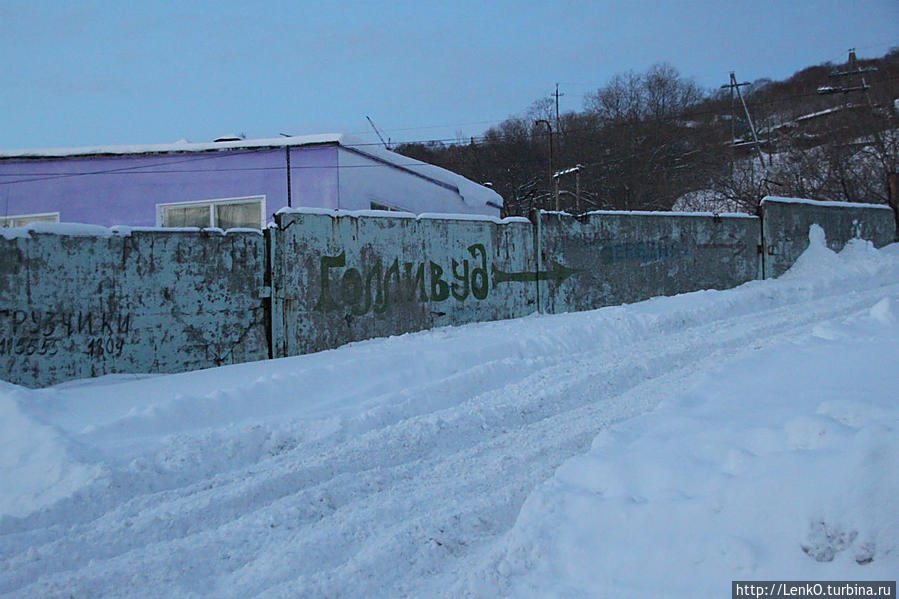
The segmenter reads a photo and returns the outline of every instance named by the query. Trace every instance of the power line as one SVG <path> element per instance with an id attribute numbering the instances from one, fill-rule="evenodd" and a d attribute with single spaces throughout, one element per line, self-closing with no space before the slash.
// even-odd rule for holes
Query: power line
<path id="1" fill-rule="evenodd" d="M 139 166 L 101 171 L 50 173 L 28 173 L 24 176 L 32 176 L 36 178 L 11 181 L 1 181 L 0 185 L 6 185 L 72 177 L 102 175 L 143 175 L 187 173 L 246 172 L 273 171 L 285 171 L 287 166 L 257 167 L 239 167 L 204 169 L 163 169 L 149 165 Z M 389 164 L 350 165 L 298 166 L 291 166 L 289 170 L 317 170 L 400 167 L 412 169 L 423 166 L 436 166 L 425 163 L 417 162 L 399 163 Z M 630 158 L 637 158 L 642 155 L 637 152 L 630 152 L 607 158 L 603 160 L 579 165 L 580 169 L 609 165 L 619 163 Z M 12 174 L 0 174 L 0 176 L 22 176 L 23 173 Z M 136 169 L 152 168 L 152 171 L 140 171 Z M 177 161 L 177 163 L 193 162 L 192 160 Z M 166 166 L 176 163 L 170 162 Z M 689 151 L 681 155 L 687 155 Z"/>
<path id="2" fill-rule="evenodd" d="M 205 172 L 259 170 L 282 170 L 286 167 L 253 167 L 226 169 L 183 169 L 165 170 L 153 165 L 135 165 L 126 167 L 83 172 L 32 173 L 0 174 L 0 177 L 19 176 L 37 177 L 12 181 L 0 181 L 0 186 L 58 178 L 82 176 L 117 174 L 142 174 L 188 172 Z M 163 166 L 213 159 L 245 153 L 291 146 L 271 146 L 228 148 L 202 150 L 203 155 L 177 160 L 167 161 Z M 345 168 L 387 168 L 394 166 L 410 168 L 421 166 L 421 163 L 395 164 L 324 166 L 291 166 L 289 170 Z M 783 96 L 766 100 L 750 99 L 751 106 L 771 105 L 808 97 L 819 96 L 817 91 Z M 453 138 L 435 138 L 406 141 L 399 145 L 453 144 L 459 140 Z M 687 109 L 683 115 L 667 117 L 666 121 L 682 120 L 683 116 L 692 117 L 720 114 L 720 110 L 704 110 L 700 111 Z M 5 160 L 50 160 L 67 158 L 64 156 L 23 156 L 0 156 L 0 164 Z M 589 133 L 600 137 L 603 133 L 594 127 L 568 128 L 566 134 Z M 490 135 L 472 136 L 468 145 L 484 145 L 489 138 L 498 136 L 494 133 Z M 349 148 L 361 148 L 382 145 L 377 142 L 361 142 L 340 145 Z M 183 154 L 185 151 L 172 150 L 163 152 L 148 152 L 144 154 L 114 154 L 114 156 L 137 155 Z M 542 132 L 529 128 L 527 135 L 532 139 L 547 136 L 549 132 Z M 899 76 L 883 77 L 880 82 L 896 81 Z M 512 117 L 499 123 L 518 120 L 525 121 L 524 117 Z M 102 151 L 94 154 L 82 154 L 76 156 L 103 156 Z M 511 136 L 499 134 L 499 138 L 503 140 L 511 138 Z M 612 122 L 604 126 L 616 126 L 620 124 Z M 479 123 L 490 123 L 495 121 L 482 121 Z M 143 171 L 139 169 L 155 169 L 151 171 Z M 412 130 L 420 128 L 408 128 Z"/>
<path id="3" fill-rule="evenodd" d="M 204 169 L 162 169 L 149 165 L 142 165 L 133 169 L 145 168 L 154 170 L 145 171 L 117 169 L 112 169 L 105 171 L 50 173 L 32 173 L 0 174 L 0 177 L 19 176 L 27 176 L 35 178 L 7 181 L 0 181 L 0 185 L 6 185 L 85 176 L 112 175 L 146 175 L 184 173 L 256 172 L 261 171 L 284 171 L 288 170 L 287 166 L 257 167 L 239 167 Z M 422 167 L 433 167 L 437 165 L 419 162 L 402 163 L 398 162 L 387 164 L 346 165 L 330 165 L 314 166 L 302 165 L 289 167 L 289 171 L 306 170 L 323 170 L 346 169 L 375 168 L 390 168 L 397 167 L 411 169 Z"/>

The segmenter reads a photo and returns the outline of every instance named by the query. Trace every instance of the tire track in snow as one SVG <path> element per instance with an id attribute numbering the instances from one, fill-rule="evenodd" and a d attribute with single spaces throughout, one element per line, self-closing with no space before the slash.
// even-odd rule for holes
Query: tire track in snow
<path id="1" fill-rule="evenodd" d="M 42 528 L 15 532 L 3 544 L 0 590 L 50 596 L 59 593 L 136 596 L 146 592 L 146 584 L 168 583 L 173 594 L 250 596 L 261 593 L 316 596 L 359 594 L 374 596 L 404 591 L 410 581 L 451 571 L 454 563 L 511 526 L 525 496 L 568 456 L 584 451 L 596 433 L 608 424 L 652 408 L 664 393 L 676 389 L 696 370 L 735 353 L 734 347 L 769 344 L 810 324 L 854 312 L 875 302 L 883 291 L 873 289 L 848 298 L 830 296 L 804 303 L 808 309 L 797 322 L 795 304 L 760 311 L 612 346 L 600 345 L 575 357 L 564 355 L 521 360 L 515 365 L 536 370 L 460 403 L 413 415 L 397 410 L 386 418 L 373 418 L 371 429 L 356 436 L 339 434 L 299 445 L 287 453 L 173 489 L 137 495 L 104 511 L 99 517 L 70 528 L 43 515 Z M 458 373 L 454 384 L 445 380 L 412 388 L 417 391 L 466 386 L 466 373 Z M 381 572 L 396 567 L 388 589 Z M 194 567 L 189 575 L 178 566 L 189 563 Z M 197 559 L 207 551 L 211 559 Z"/>

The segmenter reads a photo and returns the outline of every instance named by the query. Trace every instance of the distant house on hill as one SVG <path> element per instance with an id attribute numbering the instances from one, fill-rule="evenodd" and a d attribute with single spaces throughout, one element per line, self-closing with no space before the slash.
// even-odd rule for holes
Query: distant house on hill
<path id="1" fill-rule="evenodd" d="M 264 226 L 274 212 L 286 206 L 355 210 L 400 210 L 415 213 L 454 213 L 499 216 L 503 199 L 492 190 L 449 171 L 338 134 L 254 140 L 226 138 L 209 143 L 178 142 L 166 145 L 120 146 L 41 150 L 0 151 L 0 226 L 19 226 L 32 222 L 81 222 L 90 224 L 176 227 L 195 226 L 227 228 Z"/>

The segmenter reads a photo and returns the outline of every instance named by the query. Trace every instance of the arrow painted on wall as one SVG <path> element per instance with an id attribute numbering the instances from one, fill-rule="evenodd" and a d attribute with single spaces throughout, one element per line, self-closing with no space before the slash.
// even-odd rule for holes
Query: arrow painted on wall
<path id="1" fill-rule="evenodd" d="M 541 281 L 555 281 L 558 285 L 574 274 L 580 272 L 580 270 L 566 267 L 553 260 L 551 270 L 514 272 L 507 272 L 497 269 L 495 265 L 491 265 L 493 274 L 493 287 L 495 288 L 499 283 L 512 282 L 531 282 L 536 280 Z"/>

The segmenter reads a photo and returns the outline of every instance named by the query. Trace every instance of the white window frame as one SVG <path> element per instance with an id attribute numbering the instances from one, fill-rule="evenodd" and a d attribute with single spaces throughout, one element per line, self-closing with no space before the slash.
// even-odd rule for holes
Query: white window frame
<path id="1" fill-rule="evenodd" d="M 374 200 L 370 200 L 370 210 L 388 211 L 405 212 L 413 212 L 409 210 L 390 205 L 381 201 Z"/>
<path id="2" fill-rule="evenodd" d="M 161 227 L 166 227 L 165 223 L 165 212 L 167 208 L 187 207 L 205 205 L 209 207 L 209 222 L 207 226 L 210 228 L 215 228 L 215 206 L 220 205 L 243 203 L 254 201 L 260 202 L 260 218 L 261 228 L 265 228 L 266 218 L 266 196 L 263 194 L 260 195 L 203 200 L 197 201 L 161 203 L 156 205 L 156 226 Z"/>
<path id="3" fill-rule="evenodd" d="M 0 216 L 0 228 L 10 228 L 16 226 L 26 226 L 31 223 L 26 223 L 17 225 L 11 224 L 15 221 L 31 218 L 35 218 L 40 219 L 36 222 L 60 223 L 60 212 L 49 212 L 47 213 L 17 214 L 4 216 Z M 52 217 L 54 220 L 47 220 L 47 217 Z"/>

